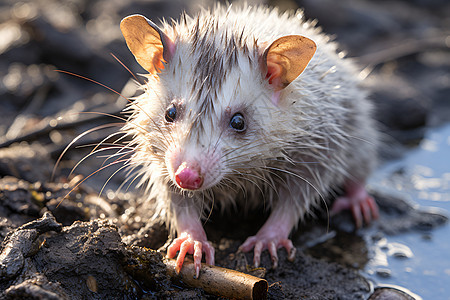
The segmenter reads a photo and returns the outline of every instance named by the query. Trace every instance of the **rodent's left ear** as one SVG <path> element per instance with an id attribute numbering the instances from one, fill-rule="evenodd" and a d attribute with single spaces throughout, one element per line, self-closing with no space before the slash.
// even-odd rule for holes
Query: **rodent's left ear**
<path id="1" fill-rule="evenodd" d="M 265 51 L 262 57 L 263 70 L 267 72 L 265 77 L 269 79 L 269 84 L 273 87 L 276 92 L 286 87 L 302 73 L 312 58 L 316 50 L 316 46 L 315 42 L 308 38 L 297 35 L 291 35 L 279 38 L 272 43 Z"/>
<path id="2" fill-rule="evenodd" d="M 156 24 L 141 15 L 132 15 L 123 19 L 120 24 L 120 28 L 130 50 L 133 54 L 140 65 L 150 73 L 155 74 L 164 68 L 163 62 L 169 62 L 173 55 L 175 47 L 173 42 L 160 30 Z"/>

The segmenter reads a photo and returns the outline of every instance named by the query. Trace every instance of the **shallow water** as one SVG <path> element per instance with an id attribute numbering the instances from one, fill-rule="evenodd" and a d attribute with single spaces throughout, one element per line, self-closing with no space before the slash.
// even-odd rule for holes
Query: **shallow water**
<path id="1" fill-rule="evenodd" d="M 425 299 L 450 299 L 450 227 L 448 223 L 443 226 L 428 232 L 414 232 L 393 236 L 386 236 L 374 244 L 374 257 L 366 267 L 366 271 L 377 284 L 392 284 L 404 287 Z M 450 123 L 441 127 L 429 129 L 425 137 L 418 147 L 405 154 L 401 159 L 387 163 L 378 170 L 370 180 L 370 184 L 377 188 L 401 195 L 406 195 L 415 203 L 428 210 L 438 210 L 448 216 L 450 215 Z"/>

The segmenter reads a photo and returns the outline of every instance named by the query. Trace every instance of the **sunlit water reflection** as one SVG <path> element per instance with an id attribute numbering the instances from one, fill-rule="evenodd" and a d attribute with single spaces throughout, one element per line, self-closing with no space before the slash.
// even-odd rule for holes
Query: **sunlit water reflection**
<path id="1" fill-rule="evenodd" d="M 450 299 L 450 225 L 446 225 L 428 232 L 415 232 L 394 236 L 388 236 L 376 241 L 373 250 L 374 256 L 365 271 L 379 284 L 395 284 L 406 288 L 426 299 Z M 398 194 L 407 195 L 413 201 L 421 206 L 429 207 L 431 206 L 443 210 L 445 215 L 450 216 L 450 124 L 436 129 L 430 129 L 425 138 L 418 147 L 405 155 L 402 159 L 386 164 L 374 174 L 370 181 L 372 186 Z"/>

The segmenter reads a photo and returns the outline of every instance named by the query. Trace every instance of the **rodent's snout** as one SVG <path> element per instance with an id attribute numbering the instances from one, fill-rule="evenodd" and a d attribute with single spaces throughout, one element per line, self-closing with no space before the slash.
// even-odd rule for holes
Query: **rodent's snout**
<path id="1" fill-rule="evenodd" d="M 179 143 L 183 146 L 167 149 L 165 157 L 165 164 L 168 174 L 168 178 L 174 185 L 183 190 L 196 191 L 200 191 L 212 188 L 221 181 L 224 168 L 220 160 L 221 152 L 218 145 L 213 151 L 205 150 L 200 150 L 185 143 Z"/>
<path id="2" fill-rule="evenodd" d="M 203 176 L 201 175 L 200 168 L 196 166 L 190 166 L 184 161 L 178 168 L 175 174 L 175 179 L 178 186 L 184 189 L 191 190 L 196 190 L 201 188 L 203 184 Z"/>

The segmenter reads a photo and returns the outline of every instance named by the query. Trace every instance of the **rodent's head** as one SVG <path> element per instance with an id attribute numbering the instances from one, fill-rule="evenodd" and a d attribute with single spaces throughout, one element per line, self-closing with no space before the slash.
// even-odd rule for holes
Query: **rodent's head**
<path id="1" fill-rule="evenodd" d="M 157 166 L 168 181 L 183 190 L 203 190 L 211 188 L 221 182 L 225 185 L 227 176 L 239 176 L 265 164 L 264 159 L 277 157 L 280 153 L 274 153 L 270 130 L 281 118 L 272 118 L 283 106 L 281 94 L 283 90 L 303 72 L 316 50 L 315 43 L 306 37 L 294 35 L 281 37 L 273 41 L 258 42 L 232 33 L 231 29 L 210 29 L 199 26 L 199 21 L 184 19 L 184 23 L 176 24 L 165 32 L 143 16 L 133 15 L 122 20 L 121 29 L 128 46 L 142 67 L 150 73 L 145 94 L 136 101 L 134 114 L 128 128 L 132 131 L 137 144 L 136 159 L 149 166 Z"/>

